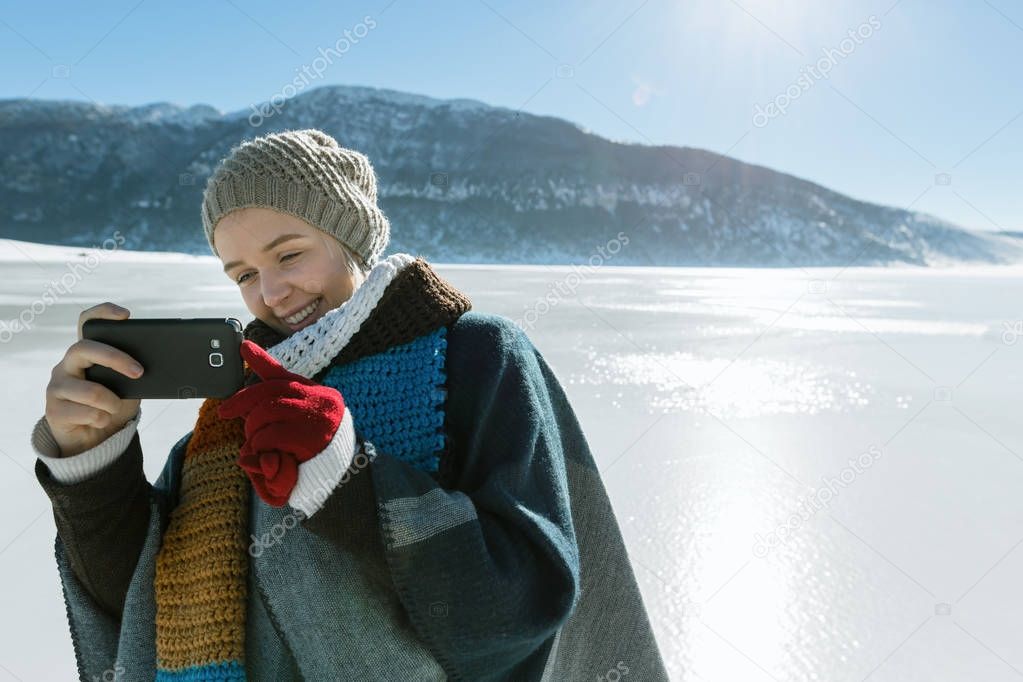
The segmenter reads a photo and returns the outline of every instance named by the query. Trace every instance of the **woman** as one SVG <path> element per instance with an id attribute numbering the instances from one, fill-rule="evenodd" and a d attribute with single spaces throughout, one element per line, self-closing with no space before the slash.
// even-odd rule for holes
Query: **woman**
<path id="1" fill-rule="evenodd" d="M 525 335 L 506 318 L 471 311 L 471 302 L 420 258 L 401 253 L 380 259 L 389 239 L 389 223 L 376 204 L 376 178 L 368 160 L 317 129 L 273 133 L 237 145 L 213 172 L 204 192 L 202 215 L 206 237 L 254 318 L 244 329 L 245 386 L 227 400 L 205 399 L 193 430 L 177 441 L 156 484 L 145 480 L 137 428 L 141 406 L 84 379 L 84 367 L 101 363 L 134 377 L 127 353 L 80 337 L 54 369 L 44 414 L 33 433 L 37 478 L 53 504 L 58 532 L 55 549 L 81 679 L 198 680 L 327 680 L 350 674 L 390 680 L 571 680 L 632 673 L 634 679 L 667 679 L 607 496 L 573 411 L 550 367 Z M 79 323 L 91 317 L 125 318 L 130 312 L 104 303 L 83 312 Z"/>

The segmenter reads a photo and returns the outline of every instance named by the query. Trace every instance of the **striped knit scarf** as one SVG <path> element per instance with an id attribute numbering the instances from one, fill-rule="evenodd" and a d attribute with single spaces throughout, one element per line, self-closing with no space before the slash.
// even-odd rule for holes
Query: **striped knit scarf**
<path id="1" fill-rule="evenodd" d="M 472 307 L 468 299 L 436 274 L 423 259 L 397 253 L 377 263 L 349 300 L 307 327 L 286 338 L 257 318 L 245 327 L 245 336 L 263 347 L 288 370 L 341 390 L 360 435 L 386 451 L 426 470 L 444 469 L 445 461 L 438 456 L 443 449 L 443 356 L 446 326 Z M 244 419 L 221 420 L 216 413 L 221 399 L 205 399 L 184 456 L 178 502 L 172 513 L 157 556 L 155 577 L 157 681 L 245 680 L 245 640 L 251 482 L 236 461 L 244 439 Z M 246 365 L 246 385 L 260 380 Z M 382 396 L 392 395 L 390 405 Z"/>

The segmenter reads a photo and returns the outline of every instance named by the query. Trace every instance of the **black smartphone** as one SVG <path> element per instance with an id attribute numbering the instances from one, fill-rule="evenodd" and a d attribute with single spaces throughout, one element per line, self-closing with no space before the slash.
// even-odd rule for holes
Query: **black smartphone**
<path id="1" fill-rule="evenodd" d="M 244 364 L 239 350 L 243 340 L 242 325 L 238 319 L 229 318 L 145 318 L 117 320 L 95 318 L 85 321 L 82 328 L 83 337 L 101 342 L 120 349 L 138 361 L 145 370 L 140 378 L 132 378 L 103 365 L 93 365 L 85 369 L 85 379 L 105 386 L 121 398 L 187 399 L 192 398 L 228 398 L 243 386 Z"/>

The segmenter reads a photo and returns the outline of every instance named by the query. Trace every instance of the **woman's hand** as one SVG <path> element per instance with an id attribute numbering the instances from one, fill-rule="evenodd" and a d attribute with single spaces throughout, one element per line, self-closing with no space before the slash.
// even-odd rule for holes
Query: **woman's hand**
<path id="1" fill-rule="evenodd" d="M 102 365 L 120 372 L 131 378 L 142 376 L 142 368 L 130 355 L 116 348 L 98 341 L 82 338 L 82 327 L 85 321 L 95 318 L 126 319 L 130 311 L 107 301 L 85 310 L 80 314 L 78 326 L 78 340 L 70 346 L 62 360 L 53 368 L 46 390 L 45 418 L 60 449 L 60 457 L 68 457 L 83 452 L 99 444 L 121 429 L 139 410 L 141 398 L 121 399 L 114 392 L 102 385 L 85 379 L 85 369 L 93 365 Z"/>
<path id="2" fill-rule="evenodd" d="M 324 450 L 331 441 L 344 415 L 345 405 L 340 392 L 333 388 L 321 385 L 285 369 L 259 345 L 247 339 L 241 345 L 241 355 L 248 365 L 263 381 L 241 389 L 218 407 L 219 417 L 226 419 L 241 417 L 245 419 L 245 440 L 237 462 L 246 471 L 258 495 L 271 506 L 279 507 L 285 504 L 298 479 L 298 466 Z"/>

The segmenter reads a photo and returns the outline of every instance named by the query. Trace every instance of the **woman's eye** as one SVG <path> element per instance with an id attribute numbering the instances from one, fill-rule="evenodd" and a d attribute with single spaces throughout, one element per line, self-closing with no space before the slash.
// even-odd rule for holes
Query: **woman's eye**
<path id="1" fill-rule="evenodd" d="M 286 260 L 291 258 L 296 257 L 302 253 L 300 252 L 293 252 L 295 253 L 286 254 L 281 257 L 282 262 Z M 243 283 L 246 279 L 246 277 L 251 273 L 245 273 L 237 279 L 237 284 Z"/>

